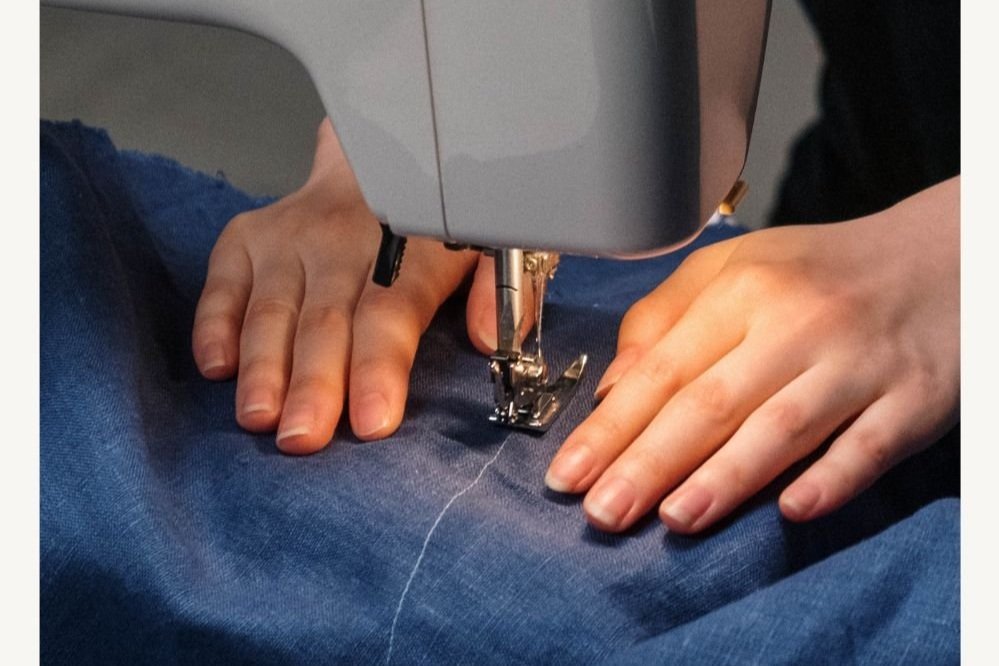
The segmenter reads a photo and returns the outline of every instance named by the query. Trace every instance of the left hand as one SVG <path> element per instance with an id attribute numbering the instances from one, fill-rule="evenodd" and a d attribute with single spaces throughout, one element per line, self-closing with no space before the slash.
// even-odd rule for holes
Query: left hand
<path id="1" fill-rule="evenodd" d="M 673 532 L 697 533 L 725 516 L 795 462 L 807 456 L 835 435 L 829 449 L 782 492 L 779 508 L 790 520 L 803 521 L 827 514 L 854 497 L 899 461 L 933 443 L 958 420 L 960 364 L 959 318 L 959 176 L 928 189 L 883 212 L 859 220 L 813 227 L 786 227 L 755 232 L 694 252 L 668 280 L 630 309 L 621 326 L 617 356 L 599 384 L 600 405 L 567 439 L 549 468 L 545 483 L 558 492 L 587 493 L 582 506 L 590 523 L 612 533 L 626 529 L 661 500 L 660 517 Z"/>

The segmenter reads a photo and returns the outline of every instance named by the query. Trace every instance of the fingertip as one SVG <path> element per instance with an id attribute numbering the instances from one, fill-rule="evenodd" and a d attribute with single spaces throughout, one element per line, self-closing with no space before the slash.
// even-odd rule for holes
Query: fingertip
<path id="1" fill-rule="evenodd" d="M 352 430 L 355 436 L 363 441 L 372 441 L 384 438 L 394 433 L 402 418 L 394 418 L 392 410 L 387 399 L 379 392 L 375 391 L 360 394 L 358 398 L 350 402 L 350 421 Z"/>
<path id="2" fill-rule="evenodd" d="M 692 534 L 700 531 L 711 524 L 717 516 L 713 517 L 708 513 L 715 501 L 715 496 L 707 489 L 696 485 L 679 491 L 662 502 L 659 511 L 660 520 L 665 524 L 670 531 L 685 534 Z"/>
<path id="3" fill-rule="evenodd" d="M 783 492 L 779 499 L 779 507 L 783 515 L 788 519 L 794 522 L 803 522 L 819 516 L 817 509 L 821 495 L 819 488 L 809 481 L 795 483 Z"/>
<path id="4" fill-rule="evenodd" d="M 223 381 L 229 379 L 233 376 L 233 368 L 226 366 L 213 366 L 206 368 L 200 370 L 201 374 L 205 379 L 213 381 Z"/>
<path id="5" fill-rule="evenodd" d="M 230 378 L 234 374 L 236 365 L 234 355 L 227 353 L 226 347 L 221 341 L 213 340 L 206 343 L 196 344 L 193 350 L 195 362 L 202 376 L 210 380 L 222 380 Z"/>
<path id="6" fill-rule="evenodd" d="M 277 411 L 260 407 L 256 407 L 250 410 L 244 410 L 237 412 L 236 420 L 240 427 L 250 432 L 257 433 L 271 432 L 275 430 L 278 424 L 280 415 Z"/>
<path id="7" fill-rule="evenodd" d="M 495 327 L 495 321 L 487 322 L 485 316 L 477 315 L 469 318 L 468 329 L 469 339 L 476 350 L 485 355 L 491 355 L 497 350 L 497 341 Z"/>
<path id="8" fill-rule="evenodd" d="M 625 531 L 626 525 L 610 520 L 606 517 L 600 514 L 594 514 L 588 511 L 584 507 L 584 515 L 587 522 L 590 526 L 602 532 L 616 534 Z"/>
<path id="9" fill-rule="evenodd" d="M 240 274 L 249 270 L 241 260 L 218 259 L 228 253 L 219 249 L 225 245 L 220 242 L 213 251 L 216 263 L 222 263 L 224 267 L 210 266 L 206 283 L 198 302 L 191 332 L 191 346 L 196 366 L 204 377 L 211 380 L 229 379 L 236 373 L 239 364 L 242 315 L 245 309 L 250 287 L 250 278 Z M 239 275 L 227 275 L 226 271 Z"/>
<path id="10" fill-rule="evenodd" d="M 498 345 L 497 336 L 497 324 L 494 308 L 487 308 L 477 304 L 472 304 L 471 299 L 467 309 L 466 321 L 469 338 L 476 350 L 485 355 L 492 355 L 496 350 Z M 534 317 L 533 312 L 526 312 L 523 321 L 521 328 L 518 332 L 518 340 L 522 343 L 526 340 L 534 325 Z"/>
<path id="11" fill-rule="evenodd" d="M 594 398 L 601 402 L 605 397 L 627 371 L 635 362 L 640 354 L 637 349 L 628 349 L 619 353 L 609 365 L 602 376 L 594 393 Z"/>
<path id="12" fill-rule="evenodd" d="M 577 444 L 572 446 L 564 447 L 555 457 L 550 464 L 546 473 L 544 481 L 548 488 L 558 493 L 575 493 L 580 492 L 589 486 L 582 487 L 583 482 L 591 473 L 597 461 L 591 449 L 584 444 Z"/>
<path id="13" fill-rule="evenodd" d="M 395 328 L 396 338 L 387 337 L 385 329 L 380 335 L 368 328 L 362 335 L 355 325 L 355 345 L 352 351 L 351 368 L 349 373 L 348 408 L 350 426 L 354 436 L 363 441 L 371 441 L 387 437 L 396 431 L 403 419 L 411 371 L 419 335 L 408 331 L 400 334 Z"/>
<path id="14" fill-rule="evenodd" d="M 273 391 L 260 387 L 256 387 L 244 391 L 241 396 L 237 387 L 237 407 L 236 420 L 241 427 L 251 432 L 257 433 L 274 431 L 277 427 L 280 417 L 280 403 Z"/>
<path id="15" fill-rule="evenodd" d="M 700 527 L 694 527 L 686 523 L 678 522 L 660 511 L 659 516 L 660 520 L 669 532 L 684 535 L 693 535 L 704 529 Z"/>
<path id="16" fill-rule="evenodd" d="M 497 345 L 495 310 L 487 300 L 487 296 L 476 296 L 476 288 L 474 287 L 469 296 L 466 308 L 466 326 L 470 342 L 476 350 L 485 355 L 490 355 L 496 351 Z"/>
<path id="17" fill-rule="evenodd" d="M 588 522 L 595 527 L 606 532 L 620 532 L 631 526 L 635 517 L 631 515 L 638 500 L 637 490 L 631 481 L 623 477 L 617 477 L 601 481 L 601 484 L 591 490 L 584 499 L 583 508 Z"/>
<path id="18" fill-rule="evenodd" d="M 325 448 L 329 445 L 332 438 L 327 436 L 323 433 L 314 433 L 307 429 L 300 429 L 283 432 L 279 429 L 276 439 L 276 446 L 282 453 L 297 456 L 311 455 Z"/>
<path id="19" fill-rule="evenodd" d="M 280 421 L 276 437 L 276 446 L 282 452 L 291 455 L 308 455 L 320 451 L 328 445 L 332 439 L 338 414 L 320 416 L 321 410 L 307 404 L 299 404 L 289 408 L 287 402 L 292 402 L 288 399 Z"/>
<path id="20" fill-rule="evenodd" d="M 466 303 L 466 324 L 469 338 L 475 348 L 481 353 L 488 355 L 493 353 L 497 347 L 496 324 L 496 313 L 494 267 L 494 259 L 483 254 L 479 257 Z"/>

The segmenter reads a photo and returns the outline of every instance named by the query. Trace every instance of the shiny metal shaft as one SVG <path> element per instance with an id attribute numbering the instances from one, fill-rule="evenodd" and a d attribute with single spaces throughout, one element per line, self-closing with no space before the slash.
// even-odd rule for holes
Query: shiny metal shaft
<path id="1" fill-rule="evenodd" d="M 497 352 L 521 353 L 521 342 L 518 333 L 523 323 L 524 316 L 522 294 L 524 271 L 524 251 L 519 249 L 504 249 L 495 251 L 496 312 L 497 334 Z"/>

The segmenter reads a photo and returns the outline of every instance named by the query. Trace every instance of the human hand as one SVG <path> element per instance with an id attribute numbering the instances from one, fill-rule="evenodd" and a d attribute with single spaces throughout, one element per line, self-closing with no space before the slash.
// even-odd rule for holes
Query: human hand
<path id="1" fill-rule="evenodd" d="M 206 379 L 227 379 L 237 372 L 236 419 L 241 426 L 256 433 L 277 430 L 277 446 L 286 453 L 305 454 L 321 449 L 331 439 L 349 391 L 349 421 L 354 434 L 364 440 L 384 437 L 395 431 L 403 418 L 409 376 L 420 337 L 440 305 L 479 262 L 479 275 L 473 290 L 477 295 L 492 288 L 492 260 L 480 262 L 478 252 L 446 250 L 440 242 L 410 237 L 401 274 L 390 289 L 374 285 L 369 276 L 380 238 L 379 224 L 366 205 L 328 118 L 319 128 L 315 161 L 308 182 L 298 191 L 265 208 L 238 215 L 225 227 L 212 253 L 204 289 L 197 307 L 191 342 L 196 363 Z M 475 299 L 480 305 L 468 311 L 469 329 L 476 347 L 490 352 L 486 322 L 495 314 L 495 299 Z"/>
<path id="2" fill-rule="evenodd" d="M 689 534 L 709 527 L 834 435 L 830 448 L 783 491 L 778 504 L 785 517 L 799 522 L 828 514 L 865 489 L 893 465 L 937 440 L 956 422 L 959 408 L 959 177 L 934 186 L 881 213 L 853 221 L 813 227 L 786 227 L 752 233 L 694 252 L 667 281 L 631 308 L 621 324 L 617 355 L 596 390 L 602 402 L 568 438 L 549 467 L 545 483 L 558 492 L 587 493 L 582 506 L 590 523 L 604 531 L 624 531 L 665 496 L 658 512 L 670 530 Z"/>

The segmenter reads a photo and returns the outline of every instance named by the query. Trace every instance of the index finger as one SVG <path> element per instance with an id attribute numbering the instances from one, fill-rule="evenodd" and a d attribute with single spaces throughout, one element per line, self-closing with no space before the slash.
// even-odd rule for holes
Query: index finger
<path id="1" fill-rule="evenodd" d="M 696 300 L 677 324 L 627 371 L 594 411 L 567 439 L 550 466 L 544 482 L 554 491 L 579 493 L 587 490 L 600 475 L 644 430 L 673 395 L 740 343 L 745 334 L 745 322 L 739 319 L 739 314 L 724 310 L 727 299 L 718 297 L 710 290 Z"/>
<path id="2" fill-rule="evenodd" d="M 622 320 L 618 336 L 616 356 L 599 381 L 594 395 L 598 400 L 603 399 L 629 368 L 676 324 L 697 297 L 722 269 L 734 249 L 738 239 L 732 239 L 697 250 L 690 254 L 670 276 L 653 290 L 630 307 Z"/>
<path id="3" fill-rule="evenodd" d="M 361 439 L 369 440 L 387 436 L 397 429 L 402 420 L 410 373 L 421 335 L 429 325 L 438 308 L 458 286 L 473 266 L 478 255 L 474 252 L 446 250 L 438 241 L 414 238 L 409 240 L 405 260 L 399 277 L 391 287 L 383 287 L 367 282 L 355 312 L 349 376 L 349 417 L 354 434 Z"/>

